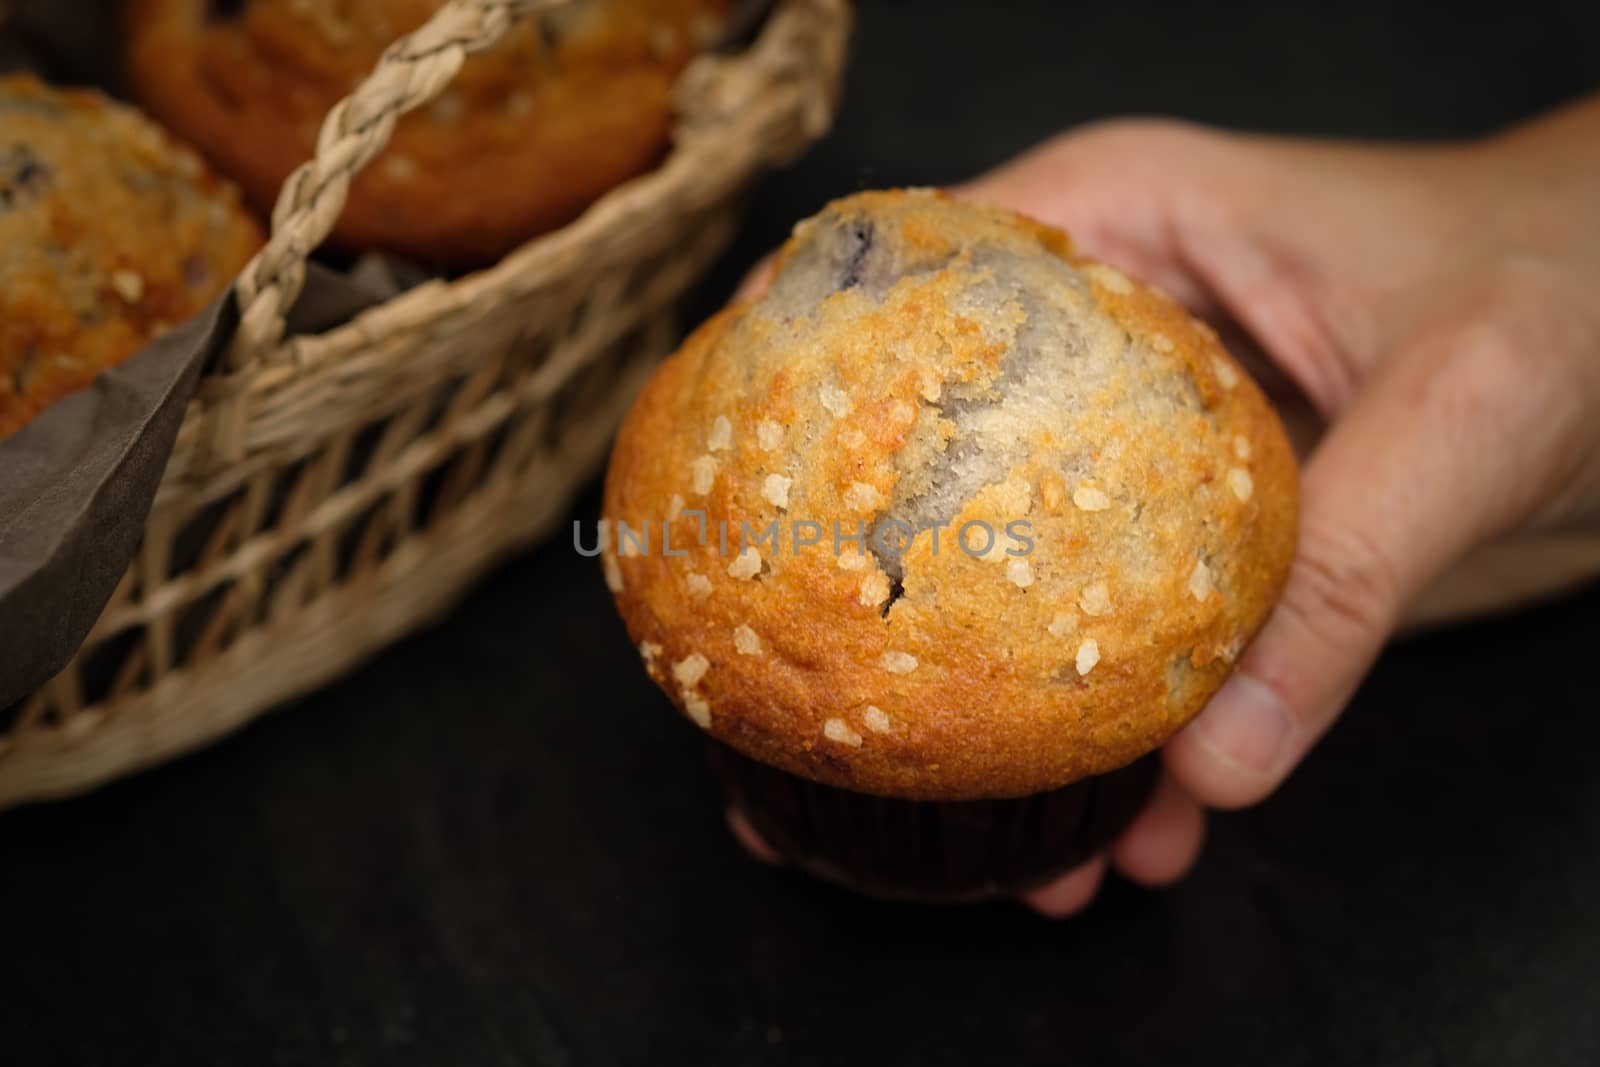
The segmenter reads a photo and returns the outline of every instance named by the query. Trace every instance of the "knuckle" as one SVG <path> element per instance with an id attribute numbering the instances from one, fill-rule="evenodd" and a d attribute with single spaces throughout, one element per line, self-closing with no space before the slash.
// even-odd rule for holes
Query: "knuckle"
<path id="1" fill-rule="evenodd" d="M 1523 343 L 1516 335 L 1515 324 L 1499 316 L 1483 316 L 1462 324 L 1441 339 L 1433 370 L 1424 381 L 1424 402 L 1446 420 L 1443 424 L 1493 428 L 1498 422 L 1492 417 L 1509 396 L 1526 395 L 1527 387 L 1538 383 L 1530 382 L 1529 368 L 1522 358 Z"/>
<path id="2" fill-rule="evenodd" d="M 1570 279 L 1537 256 L 1515 255 L 1479 272 L 1464 290 L 1462 305 L 1417 348 L 1411 390 L 1419 418 L 1448 431 L 1467 445 L 1481 482 L 1498 490 L 1484 505 L 1479 536 L 1492 536 L 1505 527 L 1527 521 L 1578 478 L 1585 458 L 1594 454 L 1595 426 L 1590 413 L 1600 395 L 1600 371 L 1583 355 L 1600 345 L 1600 329 L 1585 321 L 1582 303 L 1567 289 Z"/>
<path id="3" fill-rule="evenodd" d="M 1539 256 L 1514 252 L 1475 273 L 1464 289 L 1453 320 L 1440 333 L 1435 346 L 1447 381 L 1482 387 L 1523 389 L 1558 380 L 1576 368 L 1576 361 L 1561 358 L 1565 352 L 1579 350 L 1592 335 L 1580 312 L 1585 302 L 1565 271 Z"/>

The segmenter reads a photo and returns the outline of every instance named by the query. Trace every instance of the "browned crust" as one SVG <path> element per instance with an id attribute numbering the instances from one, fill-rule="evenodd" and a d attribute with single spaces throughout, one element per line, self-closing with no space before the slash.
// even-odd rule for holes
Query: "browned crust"
<path id="1" fill-rule="evenodd" d="M 31 101 L 60 111 L 49 115 L 17 111 L 7 116 L 4 149 L 25 148 L 47 165 L 51 177 L 0 214 L 0 437 L 17 430 L 50 404 L 88 385 L 102 371 L 137 353 L 163 331 L 192 317 L 225 288 L 262 242 L 261 230 L 243 210 L 237 190 L 205 169 L 193 152 L 171 141 L 142 116 L 91 91 L 53 89 L 26 74 L 0 78 L 0 98 L 14 102 Z"/>
<path id="2" fill-rule="evenodd" d="M 1293 553 L 1297 507 L 1296 468 L 1281 426 L 1262 393 L 1220 346 L 1215 333 L 1163 294 L 1072 256 L 1064 234 L 993 211 L 955 217 L 936 199 L 895 192 L 865 194 L 842 203 L 899 218 L 907 238 L 956 244 L 1008 226 L 1023 240 L 1092 272 L 1094 302 L 1141 344 L 1159 338 L 1165 371 L 1190 379 L 1205 408 L 1177 425 L 1122 427 L 1082 420 L 1100 481 L 1137 503 L 1155 567 L 1136 578 L 1134 562 L 1105 557 L 1108 523 L 1128 523 L 1123 505 L 1091 513 L 1073 506 L 1072 487 L 1041 465 L 1015 474 L 1030 485 L 1037 536 L 1064 568 L 1025 590 L 1007 582 L 1002 567 L 956 554 L 908 559 L 906 597 L 885 617 L 855 596 L 861 573 L 842 571 L 832 556 L 783 558 L 757 580 L 734 578 L 715 544 L 696 546 L 689 517 L 674 522 L 674 547 L 688 547 L 686 558 L 607 552 L 606 569 L 622 585 L 616 601 L 654 679 L 691 718 L 709 718 L 711 734 L 752 757 L 829 785 L 926 800 L 1011 796 L 1043 791 L 1125 764 L 1160 745 L 1197 713 L 1271 609 Z M 762 345 L 764 327 L 747 304 L 725 310 L 695 331 L 650 381 L 620 432 L 607 480 L 603 514 L 616 521 L 665 518 L 675 493 L 717 518 L 763 525 L 775 512 L 760 494 L 775 461 L 753 429 L 765 417 L 791 428 L 815 417 L 816 361 L 805 354 L 746 380 L 741 346 Z M 837 428 L 865 441 L 848 455 L 824 447 L 794 477 L 810 518 L 856 517 L 837 490 L 843 479 L 880 477 L 906 436 L 889 413 L 908 388 L 877 362 L 862 369 L 853 412 Z M 880 344 L 946 314 L 932 290 L 897 311 L 858 322 Z M 718 454 L 714 487 L 703 499 L 692 494 L 690 466 L 707 451 L 707 429 L 719 413 L 731 420 L 733 443 Z M 1089 618 L 1071 603 L 1081 566 L 1107 577 L 1116 593 L 1109 613 Z M 1215 591 L 1198 600 L 1189 590 L 1193 561 L 1207 545 Z M 1101 656 L 1085 675 L 1076 670 L 1076 649 L 1092 635 Z M 881 657 L 892 650 L 917 658 L 910 674 L 885 671 Z M 673 666 L 703 655 L 707 668 L 686 687 Z M 742 654 L 735 632 L 744 626 L 759 636 L 761 654 Z M 1252 484 L 1247 500 L 1231 490 L 1234 469 L 1247 469 Z M 1063 637 L 1048 629 L 1063 608 L 1079 618 Z M 710 581 L 710 594 L 696 597 L 685 579 L 690 570 Z M 870 728 L 869 705 L 888 717 L 889 733 Z M 976 363 L 990 357 L 978 338 L 969 357 Z"/>
<path id="3" fill-rule="evenodd" d="M 676 27 L 675 47 L 656 53 L 648 49 L 651 31 L 633 3 L 625 3 L 603 33 L 557 49 L 554 72 L 532 28 L 515 32 L 506 46 L 469 60 L 443 101 L 400 120 L 389 147 L 358 177 L 331 241 L 345 250 L 385 250 L 431 264 L 465 268 L 490 263 L 528 238 L 561 226 L 613 186 L 656 165 L 668 146 L 671 124 L 670 92 L 675 76 L 693 54 L 686 25 L 694 12 L 721 12 L 727 0 L 677 0 L 664 6 L 662 20 Z M 239 182 L 258 211 L 269 213 L 286 176 L 314 153 L 318 128 L 325 114 L 378 59 L 378 43 L 365 41 L 334 50 L 285 6 L 257 3 L 242 22 L 204 27 L 200 0 L 133 0 L 128 15 L 128 69 L 141 104 Z M 388 0 L 397 31 L 413 29 L 435 4 Z"/>

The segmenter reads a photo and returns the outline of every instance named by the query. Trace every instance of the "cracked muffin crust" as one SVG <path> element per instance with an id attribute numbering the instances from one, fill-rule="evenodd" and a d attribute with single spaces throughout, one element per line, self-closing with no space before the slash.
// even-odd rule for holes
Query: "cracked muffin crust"
<path id="1" fill-rule="evenodd" d="M 391 251 L 430 264 L 462 268 L 491 262 L 529 237 L 567 223 L 610 187 L 653 166 L 668 147 L 671 120 L 670 91 L 679 71 L 720 34 L 730 0 L 598 0 L 530 19 L 489 52 L 470 58 L 444 94 L 398 122 L 390 146 L 357 178 L 332 240 L 346 249 Z M 141 104 L 239 182 L 259 211 L 270 211 L 284 178 L 312 156 L 323 117 L 372 69 L 386 46 L 424 23 L 443 3 L 436 0 L 133 0 L 127 16 L 129 70 Z"/>
<path id="2" fill-rule="evenodd" d="M 49 404 L 88 385 L 97 374 L 141 350 L 161 332 L 194 316 L 228 285 L 262 241 L 259 229 L 243 210 L 236 190 L 208 172 L 191 151 L 174 143 L 135 111 L 93 92 L 52 89 L 27 74 L 0 78 L 0 437 L 17 430 Z"/>
<path id="3" fill-rule="evenodd" d="M 649 672 L 690 719 L 742 754 L 817 782 L 876 795 L 940 801 L 1032 795 L 1117 768 L 1154 749 L 1198 712 L 1269 612 L 1292 558 L 1297 502 L 1295 463 L 1279 422 L 1263 396 L 1205 326 L 1160 292 L 1074 254 L 1067 236 L 1018 216 L 925 191 L 888 191 L 847 197 L 795 228 L 766 295 L 711 318 L 658 370 L 621 428 L 605 490 L 605 574 Z M 865 529 L 864 551 L 848 538 Z"/>

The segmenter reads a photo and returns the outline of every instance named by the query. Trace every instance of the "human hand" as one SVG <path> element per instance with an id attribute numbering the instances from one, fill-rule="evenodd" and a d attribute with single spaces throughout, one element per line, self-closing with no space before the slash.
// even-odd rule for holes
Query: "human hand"
<path id="1" fill-rule="evenodd" d="M 1495 138 L 1469 144 L 1383 147 L 1245 136 L 1168 122 L 1114 122 L 1067 133 L 955 192 L 1023 212 L 1067 230 L 1084 252 L 1163 288 L 1215 326 L 1292 416 L 1297 397 L 1310 405 L 1290 426 L 1310 453 L 1303 472 L 1300 538 L 1296 560 L 1276 610 L 1221 692 L 1164 750 L 1166 775 L 1150 805 L 1108 852 L 1026 898 L 1046 915 L 1069 915 L 1088 905 L 1109 867 L 1144 885 L 1173 882 L 1193 864 L 1204 835 L 1204 807 L 1235 808 L 1261 801 L 1279 785 L 1335 720 L 1383 645 L 1428 587 L 1472 550 L 1506 537 L 1600 529 L 1600 104 L 1598 98 Z M 734 831 L 760 855 L 763 847 L 735 814 Z"/>

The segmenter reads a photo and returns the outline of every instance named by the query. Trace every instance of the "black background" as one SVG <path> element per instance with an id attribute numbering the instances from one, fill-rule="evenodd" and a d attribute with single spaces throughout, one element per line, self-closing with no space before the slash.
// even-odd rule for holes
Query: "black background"
<path id="1" fill-rule="evenodd" d="M 943 911 L 866 902 L 743 857 L 726 833 L 697 735 L 674 717 L 639 669 L 597 573 L 561 540 L 497 570 L 446 624 L 408 640 L 350 678 L 198 756 L 82 799 L 0 815 L 0 1061 L 11 1063 L 188 1063 L 353 1064 L 866 1063 L 1593 1064 L 1600 1061 L 1599 781 L 1600 706 L 1591 684 L 1600 588 L 1541 609 L 1400 643 L 1386 655 L 1342 723 L 1286 787 L 1261 808 L 1217 819 L 1201 865 L 1178 889 L 1153 893 L 1114 883 L 1085 918 L 1051 925 L 1010 904 Z M 1597 87 L 1595 5 L 1398 11 L 1381 4 L 1335 5 L 1319 16 L 1281 3 L 1158 6 L 1038 2 L 865 4 L 844 115 L 833 138 L 757 194 L 747 232 L 696 305 L 712 309 L 747 264 L 826 198 L 869 185 L 941 183 L 966 177 L 1068 124 L 1121 113 L 1168 113 L 1232 126 L 1331 135 L 1431 137 L 1482 133 Z"/>

